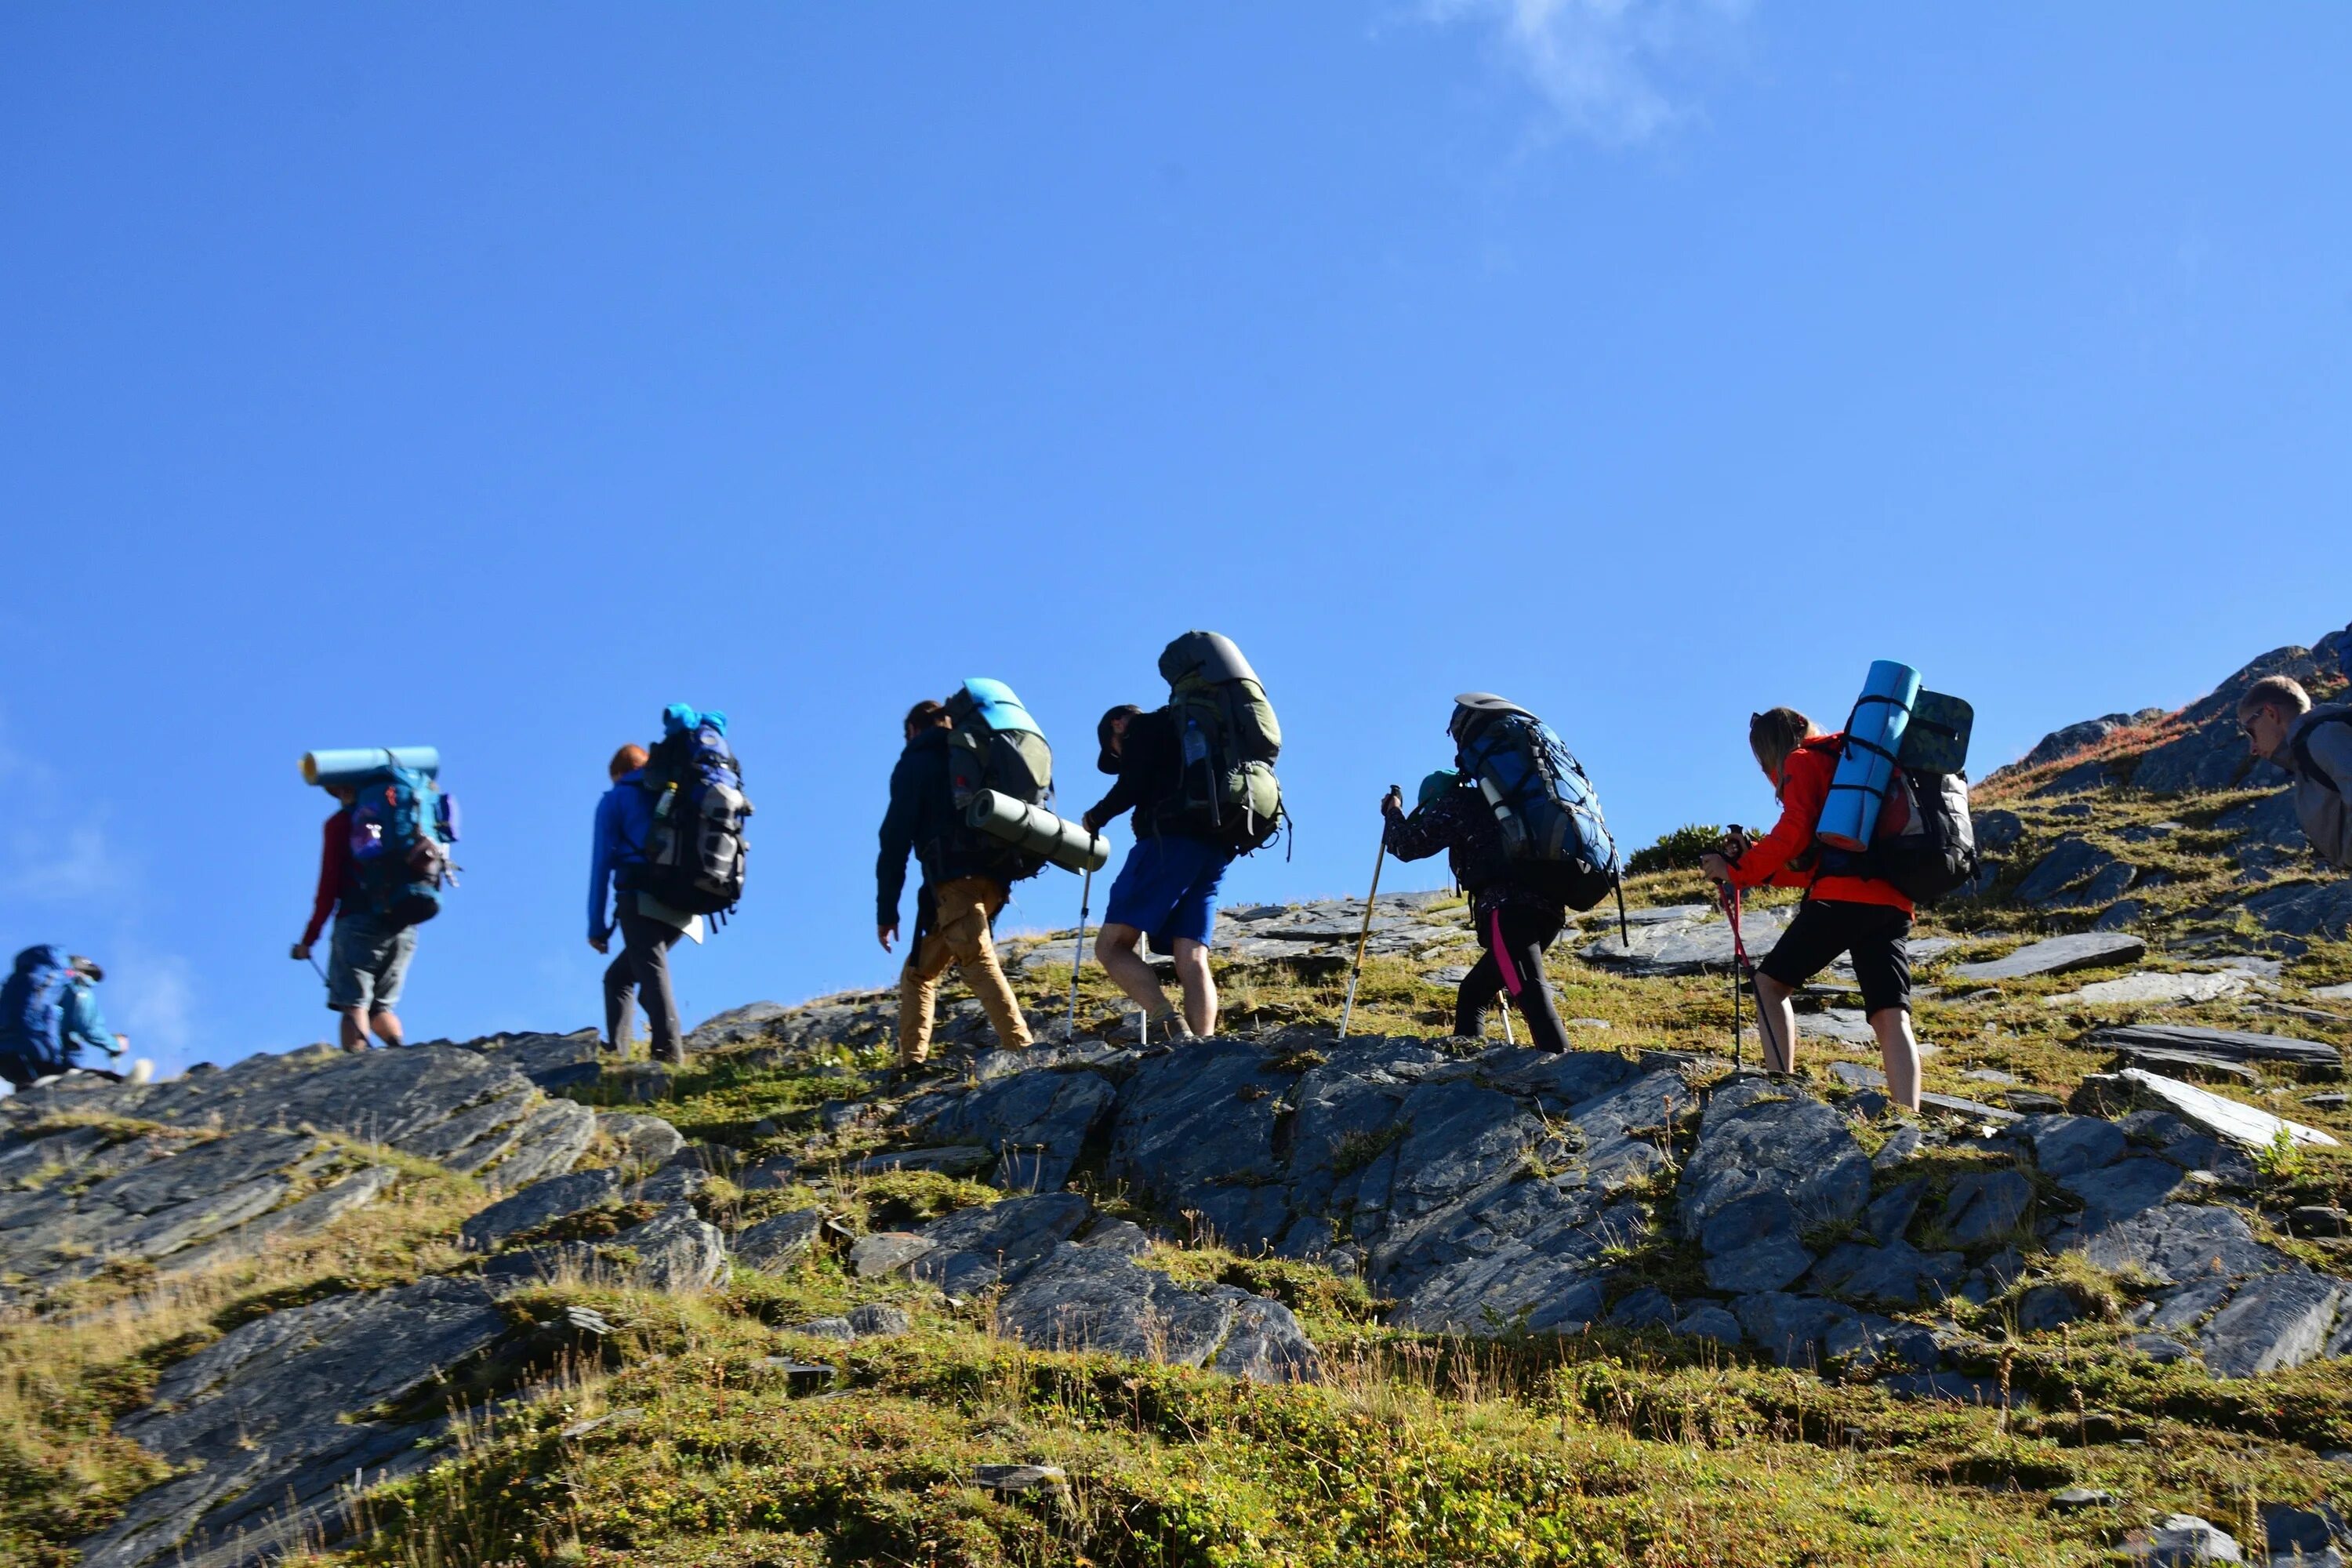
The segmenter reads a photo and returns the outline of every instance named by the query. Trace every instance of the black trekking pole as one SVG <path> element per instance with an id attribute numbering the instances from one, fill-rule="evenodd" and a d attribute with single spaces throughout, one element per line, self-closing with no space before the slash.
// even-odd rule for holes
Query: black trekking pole
<path id="1" fill-rule="evenodd" d="M 1076 1039 L 1076 1012 L 1077 1002 L 1079 972 L 1082 967 L 1087 921 L 1090 913 L 1091 868 L 1084 873 L 1082 884 L 1082 908 L 1074 952 L 1068 1017 L 1069 1038 Z"/>
<path id="2" fill-rule="evenodd" d="M 1370 927 L 1372 921 L 1380 876 L 1384 865 L 1386 817 L 1383 813 L 1382 829 L 1360 936 L 1337 1037 L 1344 1040 L 1349 1028 L 1369 940 Z M 1402 803 L 1402 786 L 1392 784 L 1389 794 Z"/>

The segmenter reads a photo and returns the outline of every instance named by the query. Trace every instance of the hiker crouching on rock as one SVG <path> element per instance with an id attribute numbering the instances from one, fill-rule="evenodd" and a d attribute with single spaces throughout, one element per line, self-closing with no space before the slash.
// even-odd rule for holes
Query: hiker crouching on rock
<path id="1" fill-rule="evenodd" d="M 384 1047 L 403 1045 L 402 1025 L 394 1010 L 415 951 L 417 935 L 415 924 L 394 928 L 372 910 L 358 882 L 352 856 L 352 831 L 356 786 L 345 784 L 327 788 L 341 805 L 324 823 L 320 868 L 310 920 L 290 955 L 297 961 L 308 961 L 331 912 L 334 922 L 326 972 L 327 1006 L 339 1015 L 339 1041 L 346 1052 L 366 1051 L 370 1029 Z"/>
<path id="2" fill-rule="evenodd" d="M 1795 992 L 1843 953 L 1850 953 L 1870 1024 L 1880 1044 L 1890 1100 L 1914 1112 L 1919 1108 L 1919 1054 L 1909 1013 L 1911 976 L 1907 942 L 1914 904 L 1889 882 L 1839 869 L 1840 855 L 1815 846 L 1816 828 L 1845 737 L 1822 734 L 1805 715 L 1787 707 L 1751 716 L 1750 749 L 1783 806 L 1774 828 L 1731 858 L 1717 852 L 1702 857 L 1702 868 L 1710 879 L 1740 889 L 1771 885 L 1804 887 L 1807 894 L 1795 917 L 1754 975 L 1767 1070 L 1783 1074 L 1794 1071 L 1795 1016 L 1790 1001 Z"/>
<path id="3" fill-rule="evenodd" d="M 10 977 L 0 988 L 0 1077 L 20 1092 L 44 1079 L 78 1070 L 120 1081 L 121 1073 L 79 1067 L 79 1056 L 87 1048 L 119 1061 L 128 1049 L 127 1037 L 110 1033 L 100 1010 L 93 988 L 104 977 L 100 965 L 88 957 L 68 954 L 53 945 L 40 945 L 18 953 Z"/>
<path id="4" fill-rule="evenodd" d="M 2254 682 L 2241 700 L 2236 718 L 2253 754 L 2274 763 L 2291 775 L 2297 818 L 2312 847 L 2337 869 L 2352 870 L 2352 809 L 2347 809 L 2347 795 L 2352 795 L 2352 704 L 2315 708 L 2305 689 L 2290 677 L 2270 676 Z"/>
<path id="5" fill-rule="evenodd" d="M 928 700 L 915 704 L 904 720 L 905 748 L 892 773 L 877 864 L 877 935 L 887 952 L 899 933 L 898 905 L 909 851 L 917 856 L 922 871 L 916 923 L 900 975 L 897 1038 L 899 1065 L 909 1068 L 929 1056 L 939 978 L 951 963 L 984 1008 L 1003 1049 L 1026 1049 L 1033 1037 L 994 950 L 992 924 L 1010 895 L 1009 884 L 986 868 L 1002 847 L 983 844 L 955 807 L 950 775 L 950 715 L 943 703 Z"/>
<path id="6" fill-rule="evenodd" d="M 610 939 L 617 928 L 624 948 L 604 972 L 604 1050 L 621 1054 L 627 1047 L 633 1006 L 641 1003 L 646 1017 L 653 1059 L 677 1067 L 686 1064 L 683 1033 L 669 969 L 669 952 L 688 929 L 646 911 L 642 896 L 630 890 L 630 868 L 644 865 L 644 849 L 654 828 L 654 795 L 642 783 L 650 752 L 635 743 L 621 746 L 607 764 L 611 786 L 599 802 L 594 820 L 587 942 L 600 955 L 610 951 Z"/>
<path id="7" fill-rule="evenodd" d="M 1478 1037 L 1486 1007 L 1506 992 L 1518 1005 L 1534 1047 L 1565 1052 L 1568 1044 L 1546 980 L 1542 955 L 1567 924 L 1566 903 L 1513 875 L 1496 815 L 1475 784 L 1453 770 L 1440 770 L 1423 780 L 1413 813 L 1405 815 L 1401 793 L 1392 792 L 1381 800 L 1386 850 L 1401 861 L 1419 860 L 1444 849 L 1454 876 L 1469 898 L 1475 929 L 1484 952 L 1458 987 L 1454 1032 L 1457 1037 Z"/>
<path id="8" fill-rule="evenodd" d="M 1184 786 L 1182 756 L 1173 718 L 1165 708 L 1148 712 L 1131 704 L 1109 710 L 1098 723 L 1098 771 L 1118 775 L 1115 786 L 1084 816 L 1083 826 L 1098 833 L 1121 814 L 1132 811 L 1134 842 L 1111 889 L 1094 952 L 1116 984 L 1146 1013 L 1145 1040 L 1208 1037 L 1215 1031 L 1219 1000 L 1207 957 L 1214 929 L 1217 888 L 1236 852 L 1203 838 L 1160 826 L 1162 814 L 1181 808 Z M 1149 962 L 1136 950 L 1147 932 L 1154 951 L 1171 955 L 1184 1002 L 1181 1014 L 1168 1000 Z"/>

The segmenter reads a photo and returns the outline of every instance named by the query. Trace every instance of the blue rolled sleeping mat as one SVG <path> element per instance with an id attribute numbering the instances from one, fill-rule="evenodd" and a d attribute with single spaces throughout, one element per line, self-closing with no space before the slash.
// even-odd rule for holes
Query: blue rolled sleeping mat
<path id="1" fill-rule="evenodd" d="M 1920 672 L 1896 661 L 1878 660 L 1872 664 L 1865 685 L 1848 721 L 1845 740 L 1815 832 L 1818 841 L 1833 848 L 1858 852 L 1867 847 L 1895 773 L 1913 707 L 1920 695 Z"/>
<path id="2" fill-rule="evenodd" d="M 305 753 L 299 763 L 304 782 L 329 788 L 348 784 L 396 765 L 429 778 L 437 778 L 440 758 L 436 748 L 428 746 L 321 749 Z"/>

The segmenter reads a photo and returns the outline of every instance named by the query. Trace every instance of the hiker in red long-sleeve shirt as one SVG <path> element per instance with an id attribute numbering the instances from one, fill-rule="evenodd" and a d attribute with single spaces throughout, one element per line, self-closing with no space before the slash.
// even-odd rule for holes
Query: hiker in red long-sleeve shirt
<path id="1" fill-rule="evenodd" d="M 402 1026 L 394 1010 L 416 945 L 414 925 L 389 931 L 361 905 L 354 879 L 351 840 L 353 787 L 341 785 L 329 790 L 342 805 L 324 824 L 320 876 L 310 921 L 291 954 L 296 961 L 308 961 L 331 913 L 336 921 L 327 965 L 328 1007 L 338 1014 L 340 1043 L 345 1051 L 365 1051 L 370 1028 L 383 1045 L 396 1047 L 403 1043 Z"/>
<path id="2" fill-rule="evenodd" d="M 1750 748 L 1783 806 L 1778 824 L 1735 859 L 1715 853 L 1702 858 L 1706 875 L 1733 887 L 1794 886 L 1807 889 L 1798 913 L 1755 973 L 1768 1071 L 1793 1072 L 1795 1032 L 1794 993 L 1843 953 L 1850 952 L 1869 1021 L 1881 1047 L 1890 1099 L 1908 1110 L 1919 1109 L 1919 1055 L 1910 1016 L 1911 971 L 1906 943 L 1914 904 L 1890 883 L 1842 867 L 1814 845 L 1818 823 L 1845 737 L 1821 734 L 1807 716 L 1792 709 L 1778 708 L 1750 717 Z"/>

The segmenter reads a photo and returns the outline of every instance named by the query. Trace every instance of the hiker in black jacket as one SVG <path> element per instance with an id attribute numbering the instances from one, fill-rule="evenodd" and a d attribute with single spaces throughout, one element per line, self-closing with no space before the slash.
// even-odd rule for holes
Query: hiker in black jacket
<path id="1" fill-rule="evenodd" d="M 908 853 L 916 855 L 922 870 L 916 926 L 900 976 L 897 1039 L 901 1067 L 920 1064 L 929 1055 L 939 977 L 952 962 L 986 1012 L 1004 1049 L 1026 1048 L 1033 1038 L 992 944 L 992 923 L 1009 896 L 1009 885 L 976 860 L 971 837 L 955 807 L 950 787 L 948 746 L 950 719 L 943 704 L 927 700 L 911 708 L 903 723 L 907 743 L 891 776 L 889 806 L 881 828 L 877 868 L 877 935 L 887 952 L 898 934 L 898 906 Z"/>
<path id="2" fill-rule="evenodd" d="M 1214 928 L 1217 891 L 1234 849 L 1186 832 L 1166 819 L 1184 790 L 1182 754 L 1174 720 L 1166 708 L 1148 711 L 1126 704 L 1106 712 L 1098 725 L 1098 770 L 1118 778 L 1112 789 L 1084 816 L 1083 826 L 1098 833 L 1123 813 L 1133 812 L 1134 843 L 1111 889 L 1094 953 L 1114 983 L 1145 1012 L 1145 1039 L 1165 1041 L 1214 1034 L 1219 999 L 1207 956 Z M 1171 956 L 1183 999 L 1181 1011 L 1170 1004 L 1150 963 L 1137 950 L 1147 935 L 1154 951 Z"/>
<path id="3" fill-rule="evenodd" d="M 1474 783 L 1447 769 L 1423 779 L 1414 812 L 1406 816 L 1401 794 L 1392 792 L 1381 800 L 1387 851 L 1402 861 L 1417 860 L 1445 850 L 1455 879 L 1469 896 L 1475 927 L 1484 952 L 1458 988 L 1454 1028 L 1456 1036 L 1478 1037 L 1485 1009 L 1505 992 L 1517 1004 L 1534 1046 L 1557 1052 L 1568 1047 L 1545 976 L 1542 955 L 1567 923 L 1566 906 L 1560 900 L 1513 877 L 1495 814 Z"/>

